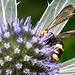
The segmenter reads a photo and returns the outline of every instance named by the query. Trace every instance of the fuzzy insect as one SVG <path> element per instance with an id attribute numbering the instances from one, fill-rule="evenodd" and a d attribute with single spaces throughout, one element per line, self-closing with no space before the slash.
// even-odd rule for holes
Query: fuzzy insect
<path id="1" fill-rule="evenodd" d="M 58 38 L 63 38 L 68 37 L 75 34 L 75 30 L 64 32 L 55 36 L 52 32 L 50 32 L 48 31 L 62 22 L 67 20 L 73 16 L 74 9 L 75 9 L 72 5 L 67 5 L 69 6 L 64 7 L 62 10 L 55 18 L 45 30 L 46 31 L 40 31 L 42 32 L 38 31 L 37 33 L 39 33 L 41 38 L 47 35 L 48 33 L 49 35 L 45 40 L 46 43 L 45 44 L 50 46 L 50 48 L 53 44 L 54 46 L 54 50 L 51 54 L 51 57 L 50 62 L 54 63 L 59 60 L 59 59 L 64 51 L 64 47 L 63 42 Z"/>

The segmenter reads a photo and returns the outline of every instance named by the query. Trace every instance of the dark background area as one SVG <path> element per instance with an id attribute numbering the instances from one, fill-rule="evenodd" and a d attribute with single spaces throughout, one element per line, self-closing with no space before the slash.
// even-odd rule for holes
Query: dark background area
<path id="1" fill-rule="evenodd" d="M 31 22 L 34 27 L 35 25 L 39 19 L 40 19 L 46 8 L 48 4 L 47 4 L 47 0 L 16 0 L 18 1 L 16 2 L 21 1 L 21 2 L 18 6 L 18 16 L 21 20 L 22 18 L 26 19 L 26 17 L 31 16 L 32 18 L 32 22 Z M 64 44 L 64 48 L 65 50 L 61 58 L 60 57 L 61 61 L 62 62 L 63 62 L 67 60 L 71 59 L 75 57 L 75 36 L 71 36 L 73 37 L 62 39 L 60 40 L 62 40 Z M 63 32 L 70 30 L 71 30 L 75 29 L 75 15 L 71 18 L 70 19 L 62 31 Z M 50 3 L 51 1 L 52 0 L 48 0 Z"/>

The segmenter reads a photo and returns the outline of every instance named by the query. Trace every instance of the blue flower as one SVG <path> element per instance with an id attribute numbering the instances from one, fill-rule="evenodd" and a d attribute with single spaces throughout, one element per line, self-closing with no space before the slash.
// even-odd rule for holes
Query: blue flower
<path id="1" fill-rule="evenodd" d="M 21 28 L 19 26 L 15 26 L 14 29 L 15 34 L 16 33 L 20 33 L 21 32 Z"/>
<path id="2" fill-rule="evenodd" d="M 16 75 L 19 74 L 23 75 L 23 74 L 40 75 L 44 75 L 44 74 L 48 75 L 48 73 L 54 73 L 50 71 L 54 69 L 54 67 L 58 67 L 58 63 L 59 65 L 58 61 L 57 63 L 53 63 L 49 62 L 50 58 L 51 52 L 55 50 L 54 46 L 53 44 L 50 48 L 49 46 L 51 43 L 47 45 L 46 44 L 47 41 L 44 40 L 48 40 L 47 39 L 50 34 L 51 33 L 46 33 L 48 34 L 44 37 L 42 37 L 42 35 L 39 33 L 37 33 L 39 28 L 39 23 L 37 24 L 36 25 L 33 29 L 31 26 L 31 17 L 29 17 L 31 16 L 27 17 L 26 21 L 24 22 L 23 18 L 20 22 L 19 19 L 18 19 L 17 23 L 14 23 L 13 20 L 11 24 L 10 25 L 8 21 L 7 26 L 8 27 L 4 26 L 6 25 L 2 26 L 1 27 L 0 33 L 1 31 L 0 40 L 0 45 L 1 43 L 0 52 L 0 56 L 1 54 L 0 61 L 0 66 L 1 66 L 0 70 L 0 74 L 8 74 L 6 75 L 10 74 L 10 75 L 15 73 L 16 70 Z M 41 37 L 39 36 L 41 35 Z M 3 69 L 4 68 L 6 69 Z"/>
<path id="3" fill-rule="evenodd" d="M 4 64 L 4 62 L 1 58 L 0 60 L 0 66 L 3 66 Z"/>
<path id="4" fill-rule="evenodd" d="M 30 70 L 29 69 L 25 69 L 24 68 L 23 73 L 28 74 L 30 74 Z"/>
<path id="5" fill-rule="evenodd" d="M 12 70 L 10 69 L 6 69 L 6 75 L 12 75 Z"/>
<path id="6" fill-rule="evenodd" d="M 19 38 L 15 41 L 17 41 L 17 43 L 23 43 L 23 38 Z"/>
<path id="7" fill-rule="evenodd" d="M 17 69 L 21 69 L 23 65 L 20 63 L 16 63 L 15 65 Z"/>
<path id="8" fill-rule="evenodd" d="M 4 48 L 9 49 L 10 47 L 10 43 L 4 43 Z"/>
<path id="9" fill-rule="evenodd" d="M 4 35 L 5 38 L 9 38 L 10 36 L 10 32 L 5 32 Z"/>
<path id="10" fill-rule="evenodd" d="M 21 50 L 17 48 L 14 49 L 14 54 L 20 54 L 20 52 Z"/>

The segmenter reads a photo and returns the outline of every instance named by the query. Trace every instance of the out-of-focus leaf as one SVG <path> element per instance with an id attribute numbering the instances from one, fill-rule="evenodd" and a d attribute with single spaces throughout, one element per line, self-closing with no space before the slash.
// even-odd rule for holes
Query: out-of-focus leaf
<path id="1" fill-rule="evenodd" d="M 40 25 L 42 25 L 39 29 L 39 31 L 42 31 L 46 29 L 50 24 L 53 20 L 59 13 L 64 7 L 71 4 L 71 5 L 75 6 L 75 1 L 73 0 L 54 0 L 49 4 L 48 5 L 48 6 L 41 18 L 39 22 Z M 63 22 L 62 23 L 57 26 L 56 26 L 50 30 L 52 32 L 56 35 L 58 35 L 66 24 L 68 20 Z"/>
<path id="2" fill-rule="evenodd" d="M 4 22 L 6 26 L 6 18 L 10 19 L 9 20 L 9 23 L 11 23 L 12 18 L 15 22 L 15 20 L 17 17 L 17 7 L 16 0 L 0 0 L 0 17 Z"/>
<path id="3" fill-rule="evenodd" d="M 58 69 L 60 74 L 63 75 L 75 75 L 75 58 L 72 59 L 67 61 L 63 63 L 62 63 Z"/>

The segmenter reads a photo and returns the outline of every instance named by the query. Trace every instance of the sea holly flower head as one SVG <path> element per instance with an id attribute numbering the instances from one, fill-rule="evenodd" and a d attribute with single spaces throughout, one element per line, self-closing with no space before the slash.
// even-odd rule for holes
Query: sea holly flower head
<path id="1" fill-rule="evenodd" d="M 6 67 L 6 73 L 5 71 L 6 74 L 10 74 L 10 75 L 14 73 L 14 70 L 12 68 L 15 67 L 13 68 L 20 71 L 21 69 L 22 71 L 21 75 L 22 74 L 35 74 L 37 75 L 38 72 L 40 75 L 40 72 L 46 72 L 50 69 L 48 68 L 52 68 L 55 66 L 52 66 L 53 64 L 50 65 L 50 63 L 48 59 L 47 60 L 48 55 L 49 57 L 51 52 L 49 50 L 51 49 L 49 48 L 44 44 L 41 44 L 44 42 L 40 42 L 39 38 L 38 40 L 38 35 L 36 34 L 38 29 L 37 27 L 35 34 L 34 32 L 34 35 L 31 34 L 32 31 L 30 21 L 31 23 L 31 19 L 30 19 L 31 17 L 29 16 L 24 23 L 25 24 L 20 25 L 19 23 L 22 21 L 18 21 L 20 22 L 17 24 L 18 26 L 13 25 L 15 26 L 9 24 L 8 22 L 7 25 L 8 23 L 8 27 L 9 25 L 12 26 L 8 28 L 11 28 L 9 29 L 8 30 L 4 32 L 2 30 L 2 36 L 4 37 L 1 37 L 1 41 L 2 47 L 0 49 L 0 54 L 5 57 L 1 57 L 0 61 L 0 65 L 3 66 L 5 66 L 9 61 L 9 65 Z M 28 31 L 24 30 L 23 26 L 24 26 L 28 27 Z M 1 72 L 2 74 L 4 70 L 1 67 L 2 72 Z M 45 54 L 48 52 L 49 55 Z M 12 66 L 10 67 L 10 65 L 14 65 Z M 38 67 L 39 69 L 37 72 Z M 7 68 L 9 68 L 11 69 L 7 69 Z M 49 49 L 47 50 L 44 49 Z M 12 24 L 14 22 L 11 23 Z M 55 65 L 56 67 L 56 64 Z"/>

